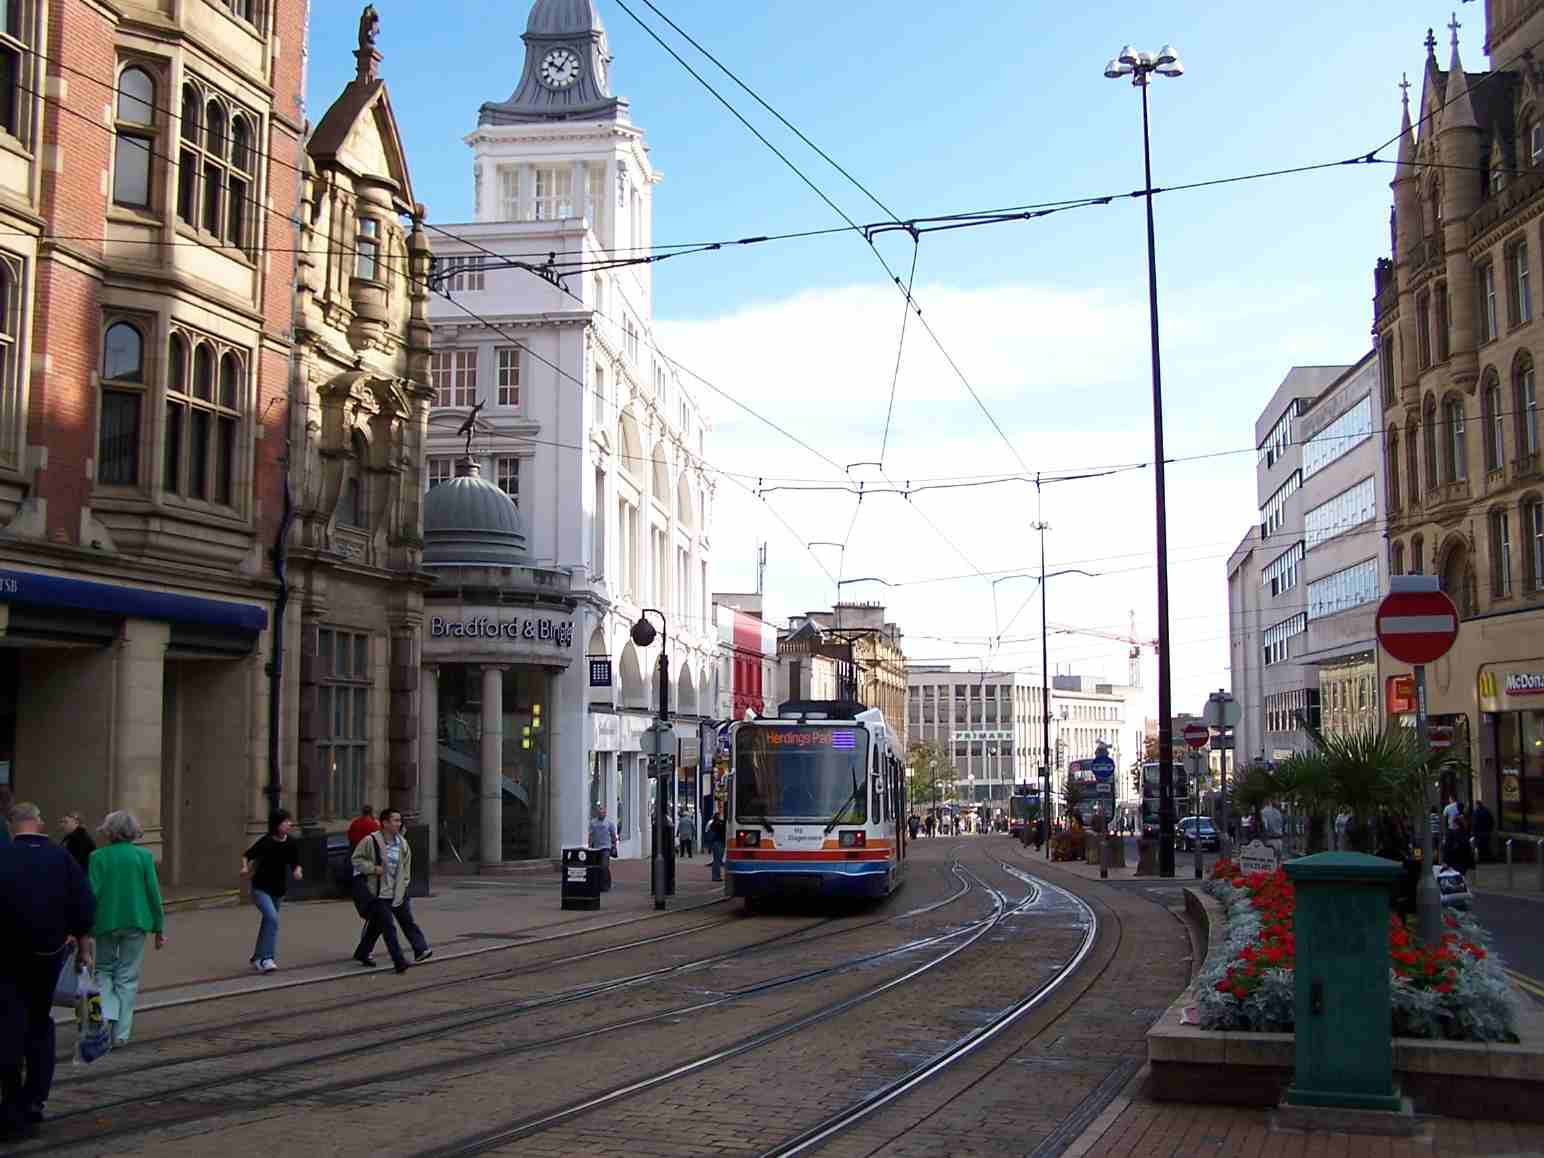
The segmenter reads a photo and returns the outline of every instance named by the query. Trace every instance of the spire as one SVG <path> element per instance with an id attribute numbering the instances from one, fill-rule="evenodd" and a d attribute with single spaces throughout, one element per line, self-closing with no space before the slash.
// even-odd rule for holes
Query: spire
<path id="1" fill-rule="evenodd" d="M 1449 26 L 1452 36 L 1452 51 L 1442 128 L 1477 128 L 1466 75 L 1462 67 L 1459 51 L 1458 30 L 1461 26 L 1454 13 Z"/>
<path id="2" fill-rule="evenodd" d="M 1410 115 L 1409 98 L 1409 84 L 1407 76 L 1403 76 L 1399 86 L 1402 91 L 1402 118 L 1397 166 L 1413 166 L 1415 159 L 1415 142 Z M 1395 170 L 1399 177 L 1413 176 L 1413 170 L 1401 169 Z"/>

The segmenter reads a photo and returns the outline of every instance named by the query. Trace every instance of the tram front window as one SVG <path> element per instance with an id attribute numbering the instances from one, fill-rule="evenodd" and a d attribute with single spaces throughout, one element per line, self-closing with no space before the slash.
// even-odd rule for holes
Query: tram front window
<path id="1" fill-rule="evenodd" d="M 764 818 L 857 824 L 866 820 L 868 733 L 859 728 L 747 726 L 738 731 L 735 747 L 735 816 L 740 819 Z"/>

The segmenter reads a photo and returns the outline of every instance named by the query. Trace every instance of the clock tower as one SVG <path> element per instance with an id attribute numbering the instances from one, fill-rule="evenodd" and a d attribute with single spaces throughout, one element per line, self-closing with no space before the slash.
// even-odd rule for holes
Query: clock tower
<path id="1" fill-rule="evenodd" d="M 593 0 L 535 0 L 523 38 L 526 48 L 522 76 L 509 100 L 486 103 L 480 108 L 479 125 L 507 125 L 545 121 L 626 119 L 627 102 L 610 94 L 607 73 L 610 60 L 605 31 Z"/>

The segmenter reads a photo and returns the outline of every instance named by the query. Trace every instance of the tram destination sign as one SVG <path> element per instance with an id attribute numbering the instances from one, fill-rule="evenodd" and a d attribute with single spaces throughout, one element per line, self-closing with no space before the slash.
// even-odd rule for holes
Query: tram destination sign
<path id="1" fill-rule="evenodd" d="M 462 619 L 449 619 L 439 616 L 430 616 L 430 638 L 502 640 L 546 643 L 563 649 L 573 645 L 574 630 L 570 620 L 531 616 L 497 619 L 491 616 L 479 616 Z"/>

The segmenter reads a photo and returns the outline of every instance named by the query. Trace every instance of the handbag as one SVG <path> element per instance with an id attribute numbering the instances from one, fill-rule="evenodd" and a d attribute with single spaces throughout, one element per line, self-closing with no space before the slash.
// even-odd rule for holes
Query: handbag
<path id="1" fill-rule="evenodd" d="M 109 1025 L 103 1014 L 100 995 L 92 984 L 91 992 L 82 994 L 77 1003 L 76 1010 L 79 1035 L 78 1048 L 80 1059 L 87 1064 L 93 1062 L 108 1052 L 112 1045 Z M 82 978 L 86 975 L 82 968 Z"/>
<path id="2" fill-rule="evenodd" d="M 356 872 L 352 878 L 351 891 L 352 899 L 359 917 L 367 920 L 371 917 L 373 905 L 378 896 L 371 890 L 370 883 L 371 878 Z M 379 845 L 372 833 L 370 838 L 372 859 L 375 864 L 379 865 Z"/>
<path id="3" fill-rule="evenodd" d="M 73 1008 L 84 993 L 96 991 L 90 972 L 83 968 L 76 968 L 77 952 L 75 944 L 70 944 L 66 950 L 64 960 L 55 987 L 51 1002 L 53 1006 Z"/>

